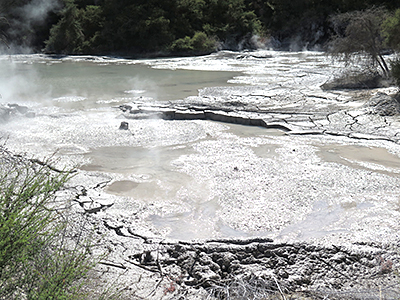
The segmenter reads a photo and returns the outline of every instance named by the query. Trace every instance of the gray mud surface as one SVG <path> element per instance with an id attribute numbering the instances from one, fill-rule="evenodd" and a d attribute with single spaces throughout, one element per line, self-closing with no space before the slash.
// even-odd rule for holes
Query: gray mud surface
<path id="1" fill-rule="evenodd" d="M 124 284 L 128 282 L 126 293 L 144 298 L 201 299 L 209 298 L 228 299 L 324 299 L 397 299 L 399 294 L 399 279 L 396 272 L 399 261 L 399 244 L 398 225 L 399 215 L 398 176 L 400 169 L 398 157 L 398 114 L 383 116 L 374 111 L 376 100 L 372 99 L 373 105 L 366 104 L 344 108 L 342 103 L 332 103 L 320 108 L 307 97 L 287 108 L 282 107 L 282 102 L 288 99 L 259 95 L 260 87 L 234 87 L 202 90 L 201 96 L 171 103 L 131 103 L 119 107 L 131 133 L 135 134 L 134 121 L 153 118 L 169 121 L 217 121 L 223 124 L 238 124 L 279 130 L 272 139 L 249 143 L 254 153 L 245 151 L 239 145 L 246 142 L 220 136 L 216 138 L 209 136 L 196 144 L 190 158 L 179 158 L 180 170 L 201 180 L 211 177 L 216 187 L 209 188 L 218 195 L 217 216 L 240 236 L 245 232 L 253 237 L 190 240 L 189 232 L 198 237 L 192 227 L 181 228 L 185 223 L 169 221 L 173 232 L 157 231 L 157 227 L 146 232 L 146 220 L 155 220 L 152 212 L 145 218 L 147 208 L 138 209 L 135 218 L 118 218 L 112 210 L 119 211 L 117 201 L 101 215 L 93 216 L 101 233 L 108 232 L 109 240 L 113 245 L 113 253 L 103 266 L 105 270 L 120 269 Z M 180 214 L 171 214 L 177 207 L 154 203 L 158 216 L 165 214 L 178 218 Z M 137 191 L 138 183 L 119 181 L 120 186 L 109 187 Z M 195 224 L 211 234 L 207 226 L 207 219 L 199 218 Z M 361 97 L 356 92 L 349 102 L 363 102 Z M 215 149 L 224 149 L 225 156 L 216 155 Z M 202 153 L 197 163 L 196 152 Z M 248 195 L 253 195 L 253 200 L 248 203 Z M 207 210 L 214 204 L 207 202 Z M 103 205 L 95 211 L 105 210 Z M 294 141 L 293 136 L 301 138 Z M 90 207 L 86 212 L 93 212 Z"/>
<path id="2" fill-rule="evenodd" d="M 84 220 L 101 246 L 108 254 L 93 273 L 93 290 L 106 286 L 116 287 L 121 290 L 120 299 L 398 299 L 400 294 L 398 270 L 400 238 L 400 124 L 398 104 L 392 88 L 353 90 L 323 90 L 319 87 L 332 77 L 335 68 L 321 54 L 276 54 L 279 59 L 257 53 L 221 53 L 207 58 L 166 60 L 153 60 L 147 63 L 156 68 L 211 68 L 214 60 L 222 63 L 224 69 L 245 73 L 234 80 L 235 86 L 209 87 L 200 90 L 198 95 L 179 100 L 159 101 L 139 97 L 115 106 L 110 111 L 86 112 L 84 124 L 77 113 L 60 113 L 44 114 L 38 109 L 19 106 L 5 106 L 0 113 L 5 118 L 2 133 L 9 136 L 9 147 L 15 151 L 21 144 L 34 146 L 28 154 L 49 153 L 57 149 L 61 165 L 80 165 L 78 172 L 60 194 L 77 220 Z M 9 121 L 17 117 L 24 120 L 27 132 L 20 130 L 21 123 Z M 255 68 L 265 64 L 265 71 Z"/>

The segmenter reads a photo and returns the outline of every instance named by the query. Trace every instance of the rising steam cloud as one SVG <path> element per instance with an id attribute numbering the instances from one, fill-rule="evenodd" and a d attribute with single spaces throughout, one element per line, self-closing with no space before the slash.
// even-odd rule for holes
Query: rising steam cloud
<path id="1" fill-rule="evenodd" d="M 35 27 L 45 23 L 49 13 L 59 10 L 61 8 L 61 4 L 60 0 L 31 0 L 29 3 L 23 6 L 15 8 L 11 11 L 6 13 L 7 18 L 13 17 L 7 21 L 9 25 L 6 34 L 8 38 L 8 43 L 11 49 L 7 53 L 32 53 L 31 44 L 34 35 Z"/>
<path id="2" fill-rule="evenodd" d="M 31 25 L 33 23 L 43 22 L 49 13 L 55 10 L 60 8 L 60 2 L 57 0 L 32 0 L 30 3 L 18 9 L 18 10 L 25 20 L 27 25 Z"/>

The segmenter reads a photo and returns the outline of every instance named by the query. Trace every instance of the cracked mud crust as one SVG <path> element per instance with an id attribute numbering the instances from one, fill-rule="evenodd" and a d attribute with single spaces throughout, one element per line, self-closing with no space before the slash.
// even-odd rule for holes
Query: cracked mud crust
<path id="1" fill-rule="evenodd" d="M 97 219 L 97 225 L 108 233 L 103 235 L 105 243 L 111 250 L 107 258 L 101 262 L 99 269 L 103 274 L 103 278 L 118 278 L 118 282 L 123 290 L 122 299 L 248 299 L 253 298 L 280 299 L 285 294 L 287 299 L 397 299 L 399 292 L 399 278 L 395 271 L 400 261 L 398 246 L 373 243 L 360 243 L 344 246 L 327 246 L 311 243 L 277 243 L 268 238 L 230 239 L 216 239 L 193 241 L 176 241 L 138 234 L 133 224 L 109 220 L 100 225 Z"/>
<path id="2" fill-rule="evenodd" d="M 209 88 L 203 91 L 203 98 L 192 97 L 183 101 L 169 102 L 169 104 L 153 102 L 153 103 L 134 102 L 119 107 L 127 120 L 134 119 L 195 120 L 208 120 L 245 125 L 279 129 L 292 134 L 309 135 L 320 134 L 351 137 L 356 139 L 377 140 L 385 140 L 399 143 L 400 139 L 399 132 L 400 126 L 398 102 L 395 98 L 382 93 L 364 93 L 364 102 L 348 100 L 344 102 L 328 103 L 322 105 L 324 98 L 317 98 L 308 95 L 301 98 L 293 97 L 290 107 L 285 107 L 280 95 L 272 96 L 256 95 L 262 87 L 246 87 L 238 96 L 233 92 L 241 88 L 224 89 L 232 92 L 220 97 L 218 89 Z M 355 91 L 354 99 L 358 99 Z M 287 99 L 282 99 L 287 103 Z"/>

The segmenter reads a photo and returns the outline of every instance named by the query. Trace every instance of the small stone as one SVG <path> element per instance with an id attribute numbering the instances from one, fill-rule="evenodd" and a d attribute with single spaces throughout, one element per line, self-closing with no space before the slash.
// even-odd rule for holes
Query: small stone
<path id="1" fill-rule="evenodd" d="M 122 130 L 128 130 L 129 128 L 129 123 L 127 122 L 123 122 L 125 121 L 121 122 L 119 129 Z"/>

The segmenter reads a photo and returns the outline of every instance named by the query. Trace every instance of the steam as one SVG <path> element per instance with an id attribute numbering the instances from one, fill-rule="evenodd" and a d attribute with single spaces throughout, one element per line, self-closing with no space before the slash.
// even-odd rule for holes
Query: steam
<path id="1" fill-rule="evenodd" d="M 15 17 L 8 21 L 10 25 L 6 35 L 9 37 L 10 50 L 6 53 L 32 53 L 31 42 L 34 37 L 35 27 L 44 24 L 50 12 L 58 11 L 61 7 L 61 2 L 58 0 L 31 0 L 30 3 L 15 9 L 11 12 Z"/>
<path id="2" fill-rule="evenodd" d="M 35 79 L 37 75 L 35 71 L 28 68 L 24 68 L 24 64 L 15 62 L 4 58 L 0 62 L 0 98 L 1 96 L 0 102 L 4 103 L 8 102 L 17 103 L 25 102 L 29 99 L 32 100 L 38 93 L 38 87 L 35 83 Z"/>
<path id="3" fill-rule="evenodd" d="M 23 15 L 27 25 L 30 26 L 34 23 L 43 22 L 49 13 L 56 10 L 60 8 L 60 4 L 58 0 L 32 0 L 32 2 L 18 9 L 22 17 Z"/>

